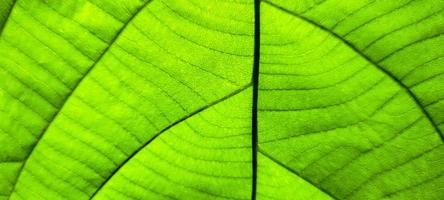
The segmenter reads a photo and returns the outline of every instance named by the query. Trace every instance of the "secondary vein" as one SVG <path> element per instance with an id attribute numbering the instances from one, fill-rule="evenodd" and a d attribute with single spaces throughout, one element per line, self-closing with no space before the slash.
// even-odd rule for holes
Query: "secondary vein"
<path id="1" fill-rule="evenodd" d="M 120 169 L 129 161 L 143 149 L 146 147 L 163 133 L 167 131 L 176 125 L 192 117 L 201 112 L 206 110 L 211 107 L 228 99 L 244 91 L 251 86 L 252 86 L 252 83 L 250 83 L 246 85 L 217 100 L 214 101 L 196 110 L 181 118 L 167 126 L 154 135 L 151 139 L 147 141 L 136 150 L 129 156 L 119 165 L 115 168 L 113 172 L 109 175 L 95 191 L 91 196 L 90 199 L 93 199 L 97 194 L 109 181 L 115 174 L 117 174 Z"/>
<path id="2" fill-rule="evenodd" d="M 30 151 L 24 159 L 17 176 L 14 182 L 15 182 L 12 190 L 10 195 L 8 199 L 10 199 L 11 195 L 12 195 L 16 188 L 17 183 L 27 162 L 34 151 L 35 147 L 37 146 L 39 142 L 46 132 L 49 127 L 56 118 L 65 105 L 68 100 L 69 99 L 80 84 L 89 74 L 92 70 L 99 62 L 108 51 L 110 48 L 117 40 L 123 31 L 130 23 L 152 0 L 148 0 L 142 5 L 140 7 L 128 20 L 116 34 L 109 44 L 103 51 L 99 56 L 97 59 L 91 66 L 84 74 L 78 82 L 74 85 L 72 90 L 68 93 L 62 101 L 63 102 L 59 109 L 52 115 L 47 125 L 42 129 L 41 133 L 36 140 L 36 143 L 31 147 Z"/>
<path id="3" fill-rule="evenodd" d="M 315 187 L 332 198 L 333 199 L 339 199 L 336 197 L 328 191 L 318 186 L 313 182 L 308 179 L 305 178 L 298 173 L 294 170 L 287 166 L 285 164 L 274 158 L 265 152 L 260 150 L 259 151 L 262 155 L 266 157 L 278 165 L 284 168 L 290 172 L 294 174 L 304 180 L 308 183 Z"/>
<path id="4" fill-rule="evenodd" d="M 328 28 L 304 16 L 298 14 L 280 6 L 267 0 L 261 0 L 265 3 L 284 12 L 299 18 L 321 29 L 330 34 L 341 41 L 356 52 L 359 55 L 377 68 L 388 76 L 402 88 L 406 91 L 418 107 L 426 117 L 443 142 L 444 142 L 444 135 L 438 127 L 436 123 L 433 119 L 430 114 L 420 102 L 418 98 L 410 89 L 410 88 L 401 81 L 395 77 L 392 73 L 385 69 L 381 66 L 375 61 L 362 52 L 350 42 Z"/>

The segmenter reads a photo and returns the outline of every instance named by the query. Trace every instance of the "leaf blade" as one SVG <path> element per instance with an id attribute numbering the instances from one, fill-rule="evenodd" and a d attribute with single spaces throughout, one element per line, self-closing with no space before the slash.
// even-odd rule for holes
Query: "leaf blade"
<path id="1" fill-rule="evenodd" d="M 428 192 L 427 196 L 413 191 L 417 180 L 406 177 L 400 173 L 410 174 L 415 172 L 409 171 L 416 167 L 422 175 L 417 179 L 424 180 L 442 174 L 442 170 L 433 167 L 442 164 L 442 141 L 437 132 L 405 90 L 353 50 L 339 39 L 331 35 L 321 28 L 287 14 L 276 8 L 266 4 L 262 11 L 263 15 L 262 20 L 263 38 L 259 101 L 259 120 L 260 130 L 259 145 L 262 150 L 280 162 L 284 164 L 321 189 L 326 190 L 339 199 L 378 199 L 386 197 L 394 191 L 409 188 L 396 195 L 417 195 L 423 198 L 433 199 L 441 195 L 437 190 L 439 186 L 429 185 L 420 189 Z M 398 181 L 387 185 L 393 178 Z"/>

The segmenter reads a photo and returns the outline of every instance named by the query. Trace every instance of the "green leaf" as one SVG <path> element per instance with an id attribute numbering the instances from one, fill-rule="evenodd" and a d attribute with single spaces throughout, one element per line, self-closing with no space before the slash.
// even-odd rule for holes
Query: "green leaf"
<path id="1" fill-rule="evenodd" d="M 310 15 L 320 9 L 326 13 L 318 19 L 333 19 L 325 6 L 335 6 L 339 10 L 346 10 L 345 5 L 326 1 L 305 12 L 278 6 L 286 2 L 265 3 L 262 8 L 261 30 L 263 34 L 261 41 L 261 72 L 259 80 L 259 139 L 260 151 L 279 162 L 327 193 L 333 198 L 342 199 L 440 199 L 444 194 L 438 190 L 443 186 L 443 174 L 444 154 L 438 121 L 442 120 L 439 115 L 443 110 L 429 108 L 425 103 L 427 96 L 414 89 L 400 78 L 394 69 L 406 70 L 399 64 L 405 64 L 402 60 L 414 58 L 416 63 L 428 62 L 430 55 L 416 56 L 421 53 L 440 54 L 444 53 L 439 40 L 434 41 L 426 32 L 420 42 L 414 40 L 395 49 L 391 43 L 399 42 L 403 39 L 389 41 L 382 39 L 380 43 L 373 38 L 385 38 L 378 35 L 387 34 L 386 38 L 395 37 L 390 34 L 400 34 L 406 38 L 411 30 L 419 33 L 420 29 L 398 29 L 404 33 L 395 32 L 383 16 L 370 22 L 361 18 L 353 19 L 361 12 L 355 12 L 349 20 L 362 20 L 369 25 L 362 25 L 362 29 L 373 26 L 373 31 L 361 32 L 359 43 L 317 21 Z M 419 74 L 419 70 L 433 70 L 438 80 L 443 66 L 438 62 L 428 66 L 412 68 L 412 75 Z M 442 91 L 443 82 L 435 80 L 431 74 L 429 78 L 423 77 L 424 84 L 437 83 L 430 90 Z M 371 43 L 380 46 L 366 49 L 360 47 Z M 416 6 L 427 6 L 425 2 L 418 1 Z M 433 27 L 442 22 L 435 17 Z M 398 22 L 392 26 L 406 26 Z M 439 92 L 432 98 L 439 98 Z M 370 4 L 367 9 L 375 9 Z M 406 12 L 402 9 L 393 12 Z M 366 37 L 373 37 L 366 41 Z"/>
<path id="2" fill-rule="evenodd" d="M 444 148 L 443 144 L 444 118 L 444 35 L 444 1 L 426 0 L 368 0 L 356 1 L 326 0 L 276 0 L 264 1 L 242 0 L 66 0 L 19 0 L 0 2 L 0 199 L 431 199 L 441 199 L 444 195 Z"/>

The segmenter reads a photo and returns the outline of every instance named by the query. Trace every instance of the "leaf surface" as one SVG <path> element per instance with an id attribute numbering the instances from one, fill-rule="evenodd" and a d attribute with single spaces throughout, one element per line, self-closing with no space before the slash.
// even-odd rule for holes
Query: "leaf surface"
<path id="1" fill-rule="evenodd" d="M 404 199 L 438 199 L 444 195 L 436 190 L 442 186 L 443 178 L 443 171 L 440 167 L 443 163 L 443 151 L 442 136 L 436 123 L 429 116 L 429 110 L 418 100 L 420 94 L 410 92 L 411 88 L 407 87 L 378 64 L 342 37 L 331 31 L 273 3 L 264 3 L 262 7 L 261 72 L 259 79 L 259 149 L 266 155 L 275 159 L 284 166 L 310 182 L 336 199 L 381 199 L 385 198 Z"/>
<path id="2" fill-rule="evenodd" d="M 67 1 L 49 0 L 18 0 L 0 2 L 0 198 L 8 199 L 439 199 L 444 196 L 444 149 L 443 145 L 444 99 L 443 61 L 444 2 L 431 0 L 358 1 L 348 2 L 336 0 L 305 1 L 275 0 L 265 1 L 241 0 L 120 0 L 110 1 L 88 0 Z"/>

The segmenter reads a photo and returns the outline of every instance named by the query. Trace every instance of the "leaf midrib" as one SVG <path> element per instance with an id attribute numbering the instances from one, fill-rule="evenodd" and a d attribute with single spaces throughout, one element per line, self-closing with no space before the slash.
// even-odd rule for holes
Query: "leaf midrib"
<path id="1" fill-rule="evenodd" d="M 252 137 L 251 135 L 252 155 L 252 182 L 251 199 L 256 200 L 257 190 L 257 167 L 258 161 L 257 157 L 258 147 L 258 132 L 257 127 L 258 120 L 257 116 L 259 84 L 259 80 L 260 54 L 260 4 L 261 4 L 260 0 L 254 0 L 254 55 L 253 60 L 252 81 L 253 87 L 252 102 L 251 125 L 252 125 L 251 129 Z"/>

